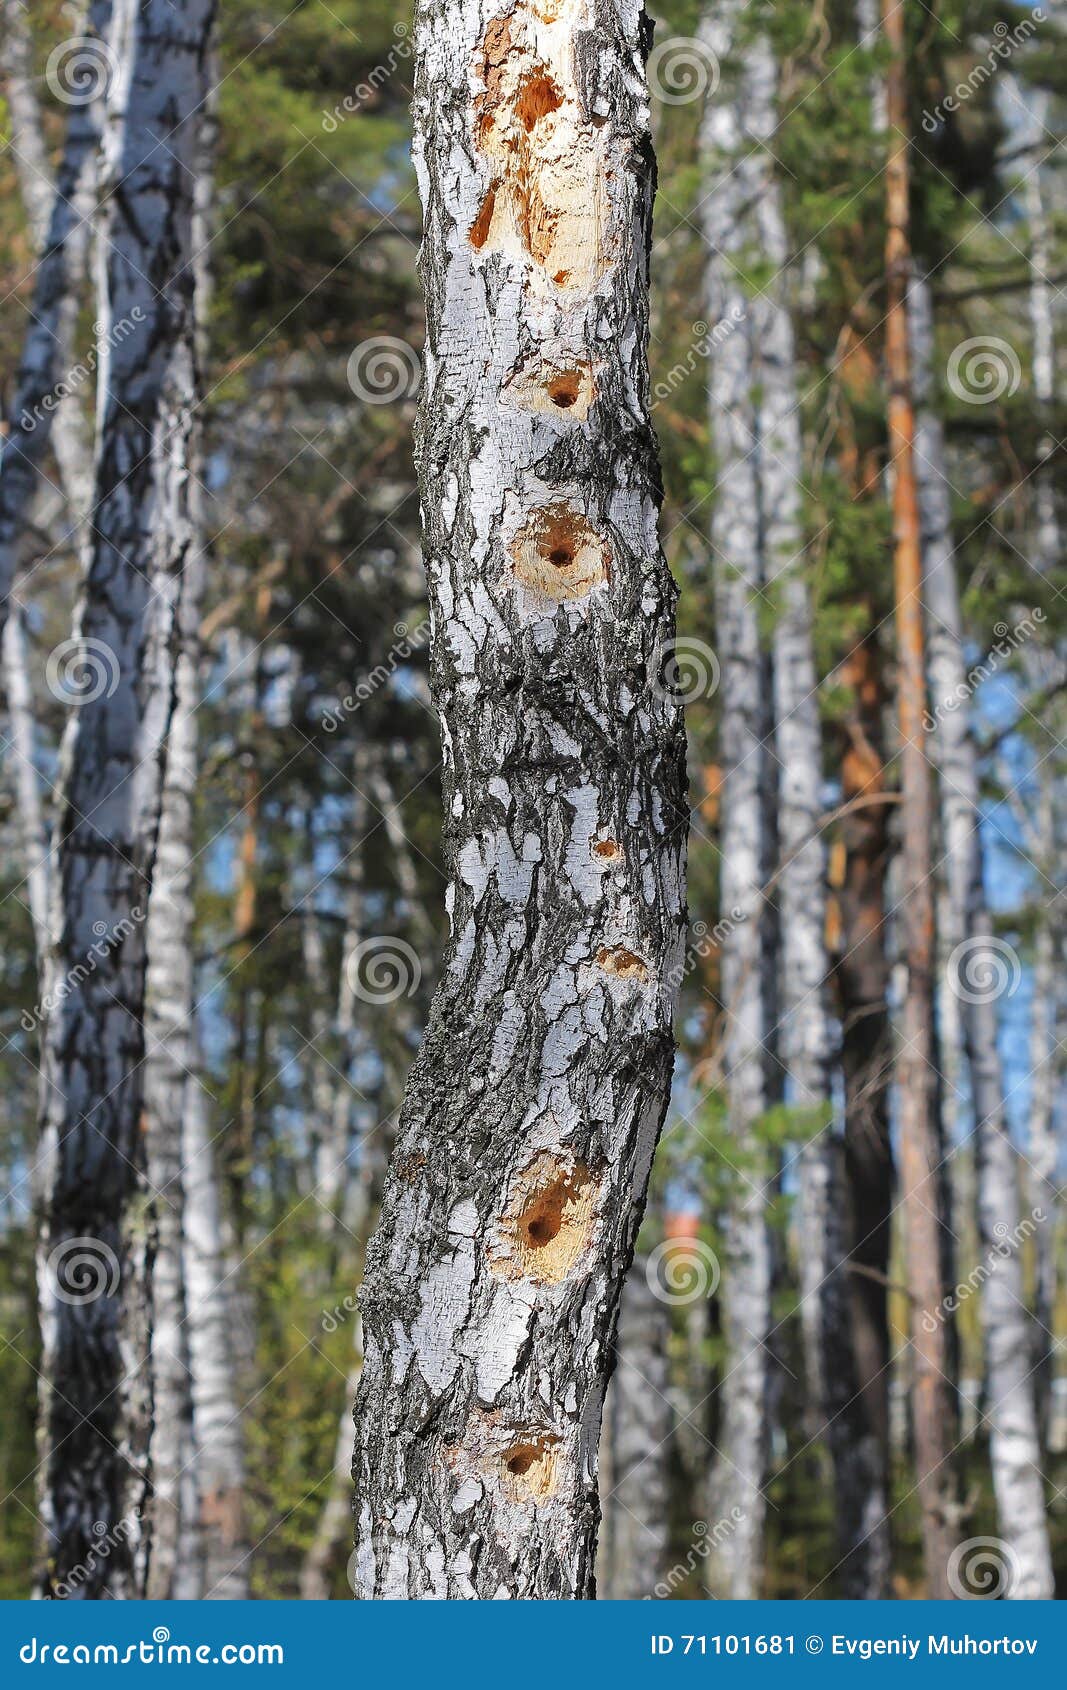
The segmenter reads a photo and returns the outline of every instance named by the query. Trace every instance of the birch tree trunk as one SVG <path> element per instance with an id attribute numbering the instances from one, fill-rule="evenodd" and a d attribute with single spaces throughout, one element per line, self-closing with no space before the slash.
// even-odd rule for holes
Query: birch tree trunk
<path id="1" fill-rule="evenodd" d="M 16 596 L 12 594 L 8 618 L 3 630 L 3 672 L 6 689 L 11 752 L 13 756 L 13 783 L 17 801 L 17 823 L 21 837 L 26 898 L 30 910 L 40 979 L 43 985 L 43 962 L 48 946 L 48 910 L 50 891 L 50 862 L 40 782 L 35 759 L 36 727 L 27 655 L 23 607 Z"/>
<path id="2" fill-rule="evenodd" d="M 1060 1061 L 1059 1006 L 1062 984 L 1057 966 L 1057 954 L 1062 955 L 1063 933 L 1055 900 L 1050 896 L 1042 902 L 1034 942 L 1029 1063 L 1031 1082 L 1027 1148 L 1030 1178 L 1028 1182 L 1032 1209 L 1042 1209 L 1047 1218 L 1034 1237 L 1035 1287 L 1034 1302 L 1038 1363 L 1035 1374 L 1039 1431 L 1046 1448 L 1049 1442 L 1051 1398 L 1055 1369 L 1055 1333 L 1059 1280 L 1057 1259 L 1059 1146 L 1056 1125 L 1056 1087 Z M 1040 783 L 1036 821 L 1037 865 L 1043 884 L 1054 885 L 1058 859 L 1054 769 L 1042 766 L 1036 775 Z"/>
<path id="3" fill-rule="evenodd" d="M 662 1300 L 656 1297 L 646 1270 L 648 1262 L 638 1256 L 623 1289 L 616 1343 L 616 1366 L 607 1395 L 604 1419 L 601 1496 L 603 1520 L 597 1565 L 597 1593 L 607 1600 L 642 1600 L 651 1596 L 665 1569 L 669 1537 L 669 1449 L 674 1417 L 670 1400 L 666 1347 L 668 1315 Z"/>
<path id="4" fill-rule="evenodd" d="M 102 44 L 99 54 L 82 47 L 81 56 L 88 87 L 99 86 L 98 97 L 70 105 L 65 140 L 49 214 L 44 226 L 21 362 L 14 383 L 7 430 L 0 452 L 0 631 L 17 566 L 19 536 L 29 514 L 38 474 L 61 396 L 60 385 L 70 372 L 80 302 L 77 284 L 84 271 L 96 182 L 95 161 L 100 142 L 112 0 L 91 0 L 85 15 L 84 39 Z M 66 481 L 81 494 L 80 457 L 76 447 L 63 453 Z M 24 113 L 23 132 L 35 128 L 36 104 L 29 95 L 32 109 Z M 5 13 L 9 20 L 23 9 L 21 0 L 6 0 Z M 82 496 L 75 498 L 74 519 L 84 516 Z M 48 177 L 34 170 L 47 199 Z M 55 443 L 60 451 L 61 431 Z"/>
<path id="5" fill-rule="evenodd" d="M 762 1558 L 769 1407 L 771 1300 L 774 1264 L 767 1216 L 773 1178 L 753 1129 L 773 1098 L 770 1074 L 774 1019 L 768 996 L 764 887 L 774 869 L 774 842 L 768 835 L 774 780 L 768 745 L 772 735 L 770 675 L 760 636 L 758 607 L 764 583 L 760 520 L 759 427 L 755 401 L 759 339 L 742 273 L 756 246 L 752 212 L 766 184 L 758 149 L 743 140 L 753 89 L 744 74 L 726 96 L 723 89 L 708 106 L 703 141 L 713 183 L 702 204 L 708 252 L 709 322 L 736 325 L 720 342 L 709 369 L 709 394 L 717 476 L 712 532 L 717 640 L 722 674 L 720 857 L 720 906 L 731 927 L 722 944 L 721 986 L 725 1023 L 723 1050 L 729 1129 L 743 1168 L 726 1222 L 726 1250 L 722 1294 L 727 1363 L 721 1389 L 720 1457 L 713 1476 L 711 1516 L 739 1521 L 722 1554 L 712 1558 L 708 1580 L 715 1594 L 738 1599 L 755 1597 Z M 722 7 L 704 26 L 705 39 L 721 63 L 730 51 L 738 7 Z"/>
<path id="6" fill-rule="evenodd" d="M 1038 770 L 1037 862 L 1049 893 L 1037 927 L 1033 973 L 1033 1004 L 1030 1053 L 1033 1091 L 1029 1119 L 1028 1151 L 1035 1202 L 1050 1216 L 1034 1237 L 1038 1360 L 1037 1383 L 1041 1423 L 1047 1423 L 1054 1368 L 1057 1285 L 1056 1189 L 1059 1154 L 1055 1126 L 1055 1097 L 1058 1060 L 1057 1014 L 1058 989 L 1056 955 L 1061 952 L 1063 927 L 1051 888 L 1056 884 L 1057 846 L 1055 771 L 1044 765 Z M 1034 398 L 1048 427 L 1038 444 L 1039 460 L 1034 473 L 1033 563 L 1040 574 L 1051 581 L 1061 563 L 1062 549 L 1055 476 L 1055 433 L 1052 423 L 1056 394 L 1056 351 L 1049 222 L 1043 171 L 1037 166 L 1028 171 L 1023 189 L 1029 226 L 1031 365 Z M 1024 95 L 1038 136 L 1047 125 L 1048 99 L 1040 91 L 1030 90 Z"/>
<path id="7" fill-rule="evenodd" d="M 147 1184 L 153 1195 L 152 1325 L 150 1335 L 153 1421 L 151 1448 L 153 1527 L 147 1596 L 169 1600 L 186 1569 L 179 1567 L 179 1550 L 190 1540 L 183 1530 L 183 1507 L 189 1499 L 185 1475 L 194 1468 L 192 1385 L 184 1263 L 184 1134 L 188 1088 L 199 1083 L 194 1075 L 193 990 L 193 794 L 196 782 L 198 667 L 196 636 L 202 567 L 197 534 L 186 562 L 181 614 L 182 638 L 177 660 L 175 709 L 169 734 L 159 833 L 148 916 L 145 1001 L 144 1122 Z"/>
<path id="8" fill-rule="evenodd" d="M 151 1377 L 146 1361 L 151 1329 L 149 1273 L 154 1229 L 142 1130 L 146 917 L 161 809 L 184 567 L 196 537 L 189 509 L 190 454 L 196 391 L 190 258 L 195 115 L 203 99 L 212 0 L 143 0 L 134 19 L 128 66 L 108 136 L 107 180 L 124 186 L 109 198 L 102 246 L 98 428 L 92 537 L 76 638 L 87 681 L 63 747 L 56 829 L 58 862 L 42 1106 L 43 1209 L 40 1236 L 44 1477 L 41 1509 L 47 1540 L 46 1591 L 64 1587 L 80 1567 L 77 1595 L 126 1597 L 143 1592 L 149 1548 Z M 91 1555 L 102 1521 L 117 1546 L 107 1559 Z M 121 337 L 111 332 L 119 322 L 134 325 Z"/>
<path id="9" fill-rule="evenodd" d="M 356 1413 L 356 1589 L 363 1598 L 588 1597 L 593 1593 L 598 1438 L 621 1285 L 629 1264 L 672 1073 L 673 971 L 680 967 L 685 823 L 681 709 L 663 679 L 673 631 L 674 590 L 657 544 L 658 465 L 647 405 L 647 289 L 653 166 L 643 60 L 648 24 L 639 4 L 483 7 L 442 0 L 421 6 L 417 22 L 416 163 L 426 213 L 422 265 L 428 336 L 419 446 L 436 701 L 442 717 L 451 938 L 425 1041 L 409 1085 L 363 1292 L 366 1355 Z"/>
<path id="10" fill-rule="evenodd" d="M 930 691 L 935 713 L 930 745 L 940 775 L 940 806 L 947 889 L 949 988 L 958 998 L 971 1085 L 976 1141 L 979 1240 L 983 1252 L 982 1321 L 986 1358 L 991 1466 L 1000 1534 L 1014 1552 L 1017 1574 L 1005 1594 L 1015 1598 L 1051 1598 L 1054 1589 L 1032 1372 L 1031 1335 L 1019 1248 L 1019 1172 L 1005 1117 L 996 1007 L 997 952 L 985 898 L 977 758 L 966 707 L 937 709 L 939 702 L 966 699 L 967 689 L 943 432 L 932 406 L 934 326 L 928 282 L 914 278 L 909 288 L 909 319 L 917 409 L 915 455 L 922 529 Z"/>
<path id="11" fill-rule="evenodd" d="M 902 1194 L 907 1231 L 907 1279 L 911 1302 L 912 1414 L 928 1595 L 933 1598 L 950 1596 L 949 1565 L 957 1521 L 951 1464 L 955 1422 L 942 1259 L 940 1172 L 942 1152 L 937 1111 L 933 978 L 934 932 L 931 777 L 923 743 L 926 689 L 925 647 L 922 608 L 923 577 L 914 453 L 914 420 L 908 335 L 907 287 L 910 273 L 908 115 L 905 33 L 906 8 L 896 0 L 883 0 L 883 29 L 890 56 L 886 74 L 887 113 L 886 218 L 888 429 L 893 492 L 894 586 L 898 656 L 898 705 L 903 813 L 900 914 L 906 975 L 897 1066 Z"/>
<path id="12" fill-rule="evenodd" d="M 838 1548 L 837 1582 L 844 1597 L 875 1598 L 884 1593 L 888 1564 L 884 1511 L 877 1513 L 876 1456 L 860 1399 L 851 1332 L 846 1256 L 843 1146 L 831 1123 L 831 1066 L 836 1042 L 828 1005 L 826 854 L 821 826 L 822 744 L 810 593 L 805 575 L 801 504 L 804 468 L 793 327 L 785 296 L 789 247 L 771 151 L 759 151 L 764 180 L 755 210 L 759 249 L 776 268 L 776 277 L 752 304 L 759 414 L 760 512 L 766 576 L 776 613 L 772 647 L 775 756 L 777 760 L 780 1044 L 791 1104 L 827 1119 L 823 1129 L 805 1127 L 798 1155 L 801 1311 L 808 1389 L 817 1428 L 828 1444 L 832 1460 Z M 746 80 L 751 89 L 746 146 L 773 143 L 777 70 L 769 44 L 760 38 L 746 52 Z"/>

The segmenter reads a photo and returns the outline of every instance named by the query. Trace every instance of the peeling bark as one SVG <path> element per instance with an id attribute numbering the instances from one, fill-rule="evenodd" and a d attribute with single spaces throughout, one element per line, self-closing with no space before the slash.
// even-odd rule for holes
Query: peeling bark
<path id="1" fill-rule="evenodd" d="M 54 1000 L 46 1029 L 42 1107 L 43 1192 L 39 1278 L 43 1343 L 42 1434 L 44 1474 L 41 1510 L 46 1533 L 45 1590 L 87 1596 L 130 1597 L 144 1592 L 149 1554 L 151 1378 L 146 1362 L 151 1330 L 150 1271 L 155 1232 L 142 1131 L 146 926 L 172 711 L 183 574 L 195 533 L 189 506 L 190 451 L 197 389 L 192 317 L 191 224 L 197 112 L 205 92 L 212 0 L 141 0 L 129 41 L 128 74 L 113 91 L 105 180 L 123 187 L 109 196 L 102 248 L 98 426 L 93 523 L 77 637 L 100 666 L 64 737 L 56 829 L 58 860 L 49 984 Z M 109 1558 L 90 1555 L 102 1523 L 116 1541 Z M 111 332 L 120 321 L 135 325 L 124 337 Z"/>
<path id="2" fill-rule="evenodd" d="M 625 0 L 599 12 L 584 0 L 513 4 L 503 13 L 453 0 L 426 0 L 417 19 L 416 162 L 425 208 L 426 379 L 418 438 L 433 629 L 432 670 L 442 729 L 451 940 L 423 1048 L 411 1076 L 363 1292 L 366 1357 L 356 1411 L 356 1589 L 363 1598 L 588 1597 L 593 1593 L 597 1450 L 618 1298 L 629 1262 L 671 1079 L 674 972 L 681 958 L 684 835 L 683 738 L 679 705 L 663 683 L 675 594 L 657 541 L 658 469 L 647 404 L 647 273 L 653 170 L 643 58 L 649 32 L 642 8 Z M 621 977 L 596 960 L 604 946 L 639 956 L 647 978 Z M 558 382 L 588 364 L 588 411 Z"/>

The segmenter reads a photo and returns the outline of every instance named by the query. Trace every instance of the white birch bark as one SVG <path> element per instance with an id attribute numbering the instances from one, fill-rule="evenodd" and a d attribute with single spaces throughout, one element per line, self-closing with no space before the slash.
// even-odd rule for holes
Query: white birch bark
<path id="1" fill-rule="evenodd" d="M 966 708 L 940 709 L 930 745 L 940 775 L 940 805 L 951 933 L 945 937 L 953 952 L 949 972 L 959 994 L 975 1121 L 980 1242 L 983 1250 L 983 1334 L 987 1357 L 990 1452 L 1000 1534 L 1014 1551 L 1018 1572 L 1006 1594 L 1016 1598 L 1052 1597 L 1053 1583 L 1032 1373 L 1031 1334 L 1018 1248 L 1003 1248 L 1004 1240 L 1017 1239 L 1020 1214 L 1017 1158 L 1008 1133 L 998 1048 L 996 994 L 974 982 L 983 944 L 991 935 L 991 918 L 985 901 L 977 758 Z M 909 287 L 914 387 L 917 402 L 915 456 L 922 526 L 930 695 L 934 703 L 966 698 L 966 678 L 951 522 L 951 500 L 940 420 L 932 407 L 933 321 L 928 283 L 916 277 Z"/>
<path id="2" fill-rule="evenodd" d="M 29 516 L 40 464 L 55 423 L 55 444 L 76 522 L 84 516 L 89 498 L 85 475 L 85 449 L 74 400 L 59 401 L 59 385 L 70 371 L 80 302 L 78 284 L 84 272 L 96 185 L 95 157 L 100 143 L 103 98 L 70 106 L 63 151 L 53 191 L 41 164 L 27 172 L 36 187 L 28 201 L 41 243 L 21 361 L 14 383 L 7 430 L 0 452 L 0 628 L 18 563 L 19 538 Z M 37 130 L 38 113 L 27 66 L 16 53 L 8 89 L 22 115 L 13 140 L 24 148 Z M 111 30 L 112 0 L 90 0 L 83 27 L 86 38 L 107 44 Z M 5 11 L 18 36 L 22 0 L 7 0 Z"/>
<path id="3" fill-rule="evenodd" d="M 43 1194 L 39 1278 L 44 1355 L 42 1404 L 43 1488 L 41 1511 L 47 1538 L 46 1589 L 63 1586 L 75 1566 L 91 1564 L 78 1595 L 126 1597 L 143 1591 L 149 1546 L 151 1375 L 145 1364 L 151 1326 L 149 1263 L 154 1229 L 141 1133 L 147 919 L 175 685 L 174 663 L 184 567 L 195 537 L 189 506 L 190 453 L 197 385 L 192 322 L 191 222 L 197 112 L 204 95 L 212 0 L 141 0 L 130 39 L 127 74 L 114 85 L 106 180 L 124 185 L 109 197 L 101 250 L 98 430 L 92 536 L 76 637 L 92 676 L 64 742 L 56 830 L 58 861 L 42 1105 Z M 107 1561 L 90 1555 L 101 1522 L 118 1540 Z M 121 339 L 111 329 L 125 320 L 135 326 Z"/>
<path id="4" fill-rule="evenodd" d="M 597 10 L 586 0 L 564 0 L 556 7 L 435 0 L 417 16 L 416 162 L 427 218 L 422 264 L 429 328 L 419 450 L 432 616 L 435 699 L 442 716 L 451 940 L 425 1041 L 411 1078 L 363 1292 L 365 1361 L 356 1413 L 357 1588 L 363 1597 L 584 1597 L 592 1594 L 599 1429 L 617 1306 L 670 1086 L 674 972 L 681 958 L 683 812 L 681 709 L 663 682 L 675 595 L 657 540 L 658 474 L 647 401 L 647 264 L 653 182 L 642 7 L 628 0 Z"/>
<path id="5" fill-rule="evenodd" d="M 17 804 L 17 825 L 22 846 L 25 893 L 32 921 L 39 974 L 48 948 L 48 917 L 50 890 L 50 858 L 39 774 L 36 765 L 36 724 L 26 645 L 24 610 L 16 595 L 12 596 L 3 635 L 3 670 L 7 701 L 13 783 Z"/>
<path id="6" fill-rule="evenodd" d="M 768 665 L 760 636 L 758 605 L 763 582 L 755 379 L 756 346 L 749 296 L 740 273 L 755 236 L 748 213 L 765 185 L 758 151 L 744 141 L 744 77 L 726 79 L 708 108 L 702 137 L 709 180 L 703 200 L 703 222 L 709 252 L 707 280 L 710 324 L 736 324 L 712 355 L 708 389 L 717 473 L 712 531 L 717 640 L 722 672 L 720 868 L 720 906 L 732 925 L 722 947 L 723 1055 L 729 1126 L 744 1169 L 726 1221 L 726 1250 L 722 1294 L 727 1359 L 721 1392 L 720 1457 L 713 1475 L 711 1517 L 739 1519 L 738 1528 L 708 1571 L 714 1594 L 741 1600 L 757 1596 L 763 1542 L 769 1406 L 772 1246 L 767 1222 L 771 1175 L 756 1154 L 753 1127 L 772 1099 L 769 1071 L 773 1022 L 766 991 L 762 888 L 773 870 L 773 844 L 765 832 L 772 778 L 767 742 L 772 730 Z M 721 7 L 704 27 L 705 38 L 722 63 L 728 58 L 739 7 Z"/>

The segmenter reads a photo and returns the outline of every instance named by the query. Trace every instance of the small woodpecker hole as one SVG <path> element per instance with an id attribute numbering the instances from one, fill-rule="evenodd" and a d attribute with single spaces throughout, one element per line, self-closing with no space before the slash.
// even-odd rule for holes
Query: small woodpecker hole
<path id="1" fill-rule="evenodd" d="M 597 963 L 605 972 L 617 978 L 645 983 L 649 977 L 649 969 L 643 958 L 625 947 L 601 947 L 596 956 Z"/>

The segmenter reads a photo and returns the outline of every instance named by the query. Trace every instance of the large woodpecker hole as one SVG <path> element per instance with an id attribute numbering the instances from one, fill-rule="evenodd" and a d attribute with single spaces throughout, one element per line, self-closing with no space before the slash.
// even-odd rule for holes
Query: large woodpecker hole
<path id="1" fill-rule="evenodd" d="M 560 1283 L 583 1261 L 591 1246 L 595 1227 L 599 1186 L 583 1162 L 563 1165 L 547 1152 L 519 1177 L 499 1229 L 499 1238 L 489 1254 L 494 1270 L 511 1279 L 523 1278 L 544 1285 Z"/>
<path id="2" fill-rule="evenodd" d="M 492 183 L 469 233 L 475 251 L 499 252 L 533 264 L 546 281 L 559 288 L 589 288 L 603 274 L 608 262 L 609 189 L 602 135 L 584 113 L 566 43 L 567 24 L 560 27 L 560 40 L 552 27 L 561 8 L 548 7 L 540 25 L 534 21 L 529 0 L 487 24 L 473 63 L 485 89 L 478 97 L 474 129 L 476 148 L 488 163 Z"/>
<path id="3" fill-rule="evenodd" d="M 524 586 L 558 603 L 585 597 L 597 586 L 606 584 L 609 576 L 608 550 L 604 542 L 582 514 L 565 505 L 554 505 L 537 510 L 516 537 L 511 547 L 516 579 Z"/>
<path id="4" fill-rule="evenodd" d="M 504 1490 L 513 1500 L 542 1502 L 552 1495 L 556 1488 L 558 1477 L 558 1458 L 553 1442 L 544 1436 L 518 1443 L 504 1453 L 502 1460 L 502 1481 Z"/>

